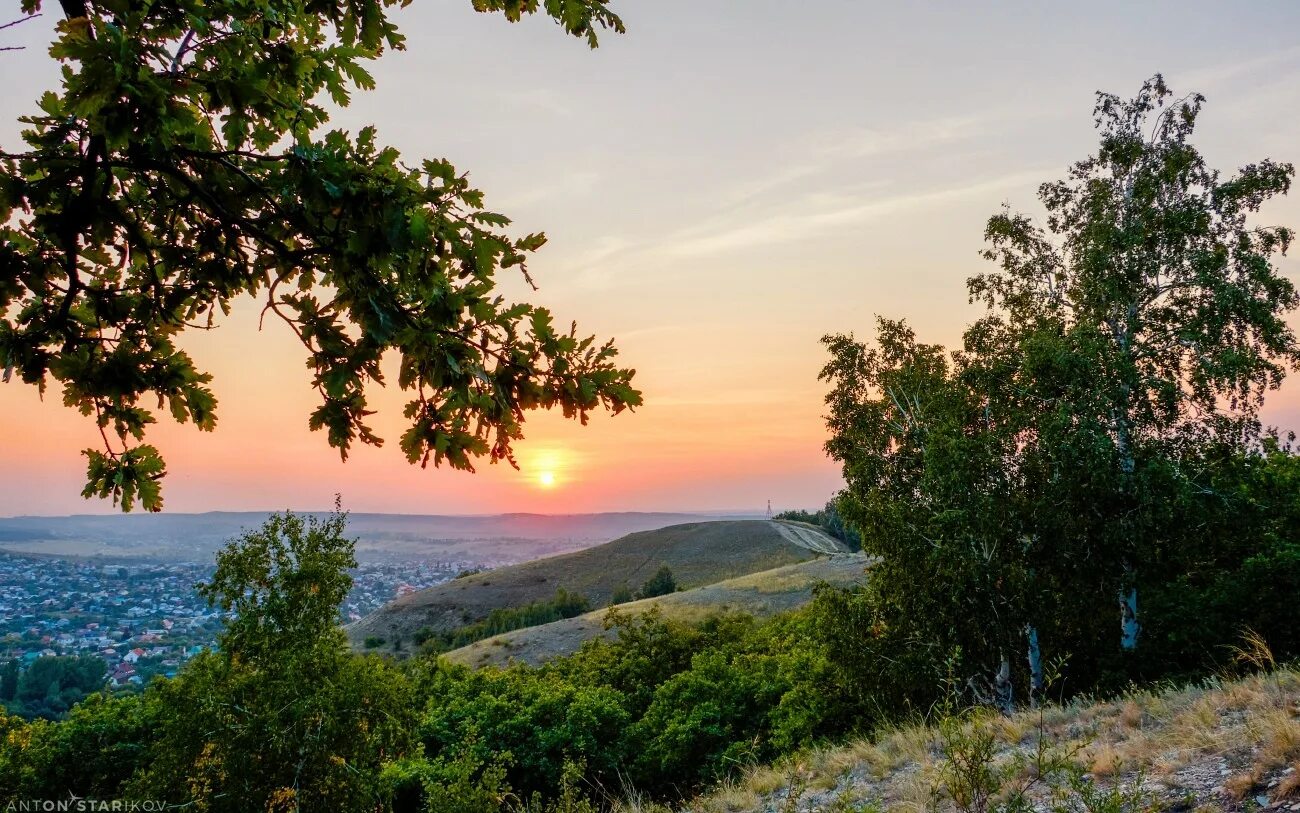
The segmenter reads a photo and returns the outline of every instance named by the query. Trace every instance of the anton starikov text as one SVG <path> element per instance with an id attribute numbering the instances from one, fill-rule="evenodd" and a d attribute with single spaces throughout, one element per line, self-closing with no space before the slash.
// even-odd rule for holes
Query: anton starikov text
<path id="1" fill-rule="evenodd" d="M 11 800 L 3 809 L 3 813 L 152 813 L 163 810 L 164 806 L 163 802 L 156 800 L 101 800 L 85 798 L 56 799 L 41 799 Z"/>

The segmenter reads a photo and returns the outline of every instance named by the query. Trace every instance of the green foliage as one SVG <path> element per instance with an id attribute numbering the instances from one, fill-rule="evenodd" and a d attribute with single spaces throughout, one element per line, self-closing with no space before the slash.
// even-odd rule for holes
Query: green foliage
<path id="1" fill-rule="evenodd" d="M 0 798 L 65 798 L 69 793 L 85 798 L 116 798 L 124 784 L 147 765 L 156 728 L 157 705 L 141 696 L 110 697 L 103 694 L 92 694 L 81 702 L 63 719 L 56 723 L 40 720 L 24 723 L 15 718 L 0 718 Z"/>
<path id="2" fill-rule="evenodd" d="M 584 776 L 585 764 L 580 761 L 566 761 L 561 777 L 558 794 L 551 802 L 544 802 L 539 794 L 534 794 L 528 805 L 524 808 L 523 813 L 598 813 L 598 809 L 579 788 Z"/>
<path id="3" fill-rule="evenodd" d="M 390 350 L 399 358 L 397 385 L 410 395 L 399 445 L 409 462 L 472 469 L 475 457 L 512 461 L 527 410 L 556 407 L 583 422 L 593 409 L 619 411 L 642 403 L 629 370 L 615 366 L 615 347 L 560 327 L 547 309 L 507 302 L 495 292 L 497 274 L 513 270 L 530 282 L 525 260 L 546 242 L 542 234 L 511 237 L 508 218 L 485 209 L 483 194 L 446 160 L 405 161 L 368 126 L 355 134 L 325 130 L 329 117 L 321 98 L 345 107 L 352 89 L 375 86 L 364 64 L 406 44 L 388 14 L 398 0 L 307 5 L 291 0 L 122 4 L 105 0 L 67 0 L 51 54 L 63 67 L 61 88 L 45 93 L 23 122 L 26 151 L 0 154 L 0 369 L 44 390 L 52 379 L 62 388 L 64 403 L 95 419 L 105 447 L 89 450 L 85 494 L 160 511 L 166 464 L 144 435 L 157 418 L 150 401 L 178 421 L 211 432 L 218 416 L 212 381 L 177 344 L 185 330 L 214 328 L 236 298 L 251 294 L 301 341 L 320 402 L 307 422 L 346 458 L 354 443 L 382 444 L 368 423 L 370 385 L 385 384 L 379 361 Z M 598 29 L 623 30 L 604 0 L 475 1 L 475 7 L 514 19 L 543 12 L 594 47 Z M 38 13 L 41 0 L 23 0 L 24 13 Z"/>
<path id="4" fill-rule="evenodd" d="M 610 687 L 569 681 L 556 671 L 515 668 L 503 671 L 491 669 L 468 672 L 461 668 L 439 667 L 433 671 L 423 692 L 429 699 L 418 727 L 418 735 L 430 754 L 451 753 L 472 734 L 478 738 L 468 750 L 476 760 L 489 763 L 495 754 L 510 753 L 514 759 L 509 771 L 510 784 L 520 793 L 548 791 L 559 785 L 567 758 L 583 758 L 593 774 L 611 778 L 625 756 L 626 741 L 624 732 L 630 720 L 621 695 Z"/>
<path id="5" fill-rule="evenodd" d="M 630 734 L 644 746 L 638 758 L 636 775 L 643 777 L 672 777 L 685 785 L 698 787 L 743 765 L 752 764 L 771 754 L 753 734 L 762 728 L 760 721 L 775 706 L 787 687 L 775 679 L 772 659 L 711 650 L 695 655 L 689 668 L 658 686 L 654 698 Z"/>
<path id="6" fill-rule="evenodd" d="M 331 640 L 300 650 L 285 649 L 269 659 L 265 654 L 247 661 L 229 653 L 205 654 L 192 661 L 177 680 L 155 681 L 145 696 L 160 707 L 158 734 L 153 747 L 154 757 L 142 776 L 128 786 L 134 793 L 179 804 L 200 804 L 213 811 L 284 808 L 305 810 L 371 810 L 383 794 L 377 777 L 385 760 L 401 756 L 408 749 L 413 701 L 403 674 L 379 659 L 353 656 Z"/>
<path id="7" fill-rule="evenodd" d="M 204 653 L 188 663 L 175 680 L 154 680 L 141 699 L 153 717 L 147 764 L 123 786 L 122 792 L 215 811 L 259 809 L 334 810 L 372 810 L 384 793 L 378 777 L 384 762 L 401 757 L 409 748 L 415 702 L 404 674 L 383 660 L 351 655 L 337 623 L 338 606 L 352 583 L 347 570 L 354 565 L 353 542 L 344 536 L 346 517 L 341 512 L 320 520 L 287 514 L 272 516 L 263 527 L 231 543 L 219 555 L 215 576 L 200 589 L 218 606 L 236 613 L 219 639 L 219 651 Z"/>
<path id="8" fill-rule="evenodd" d="M 472 740 L 454 756 L 429 760 L 422 757 L 399 760 L 384 767 L 381 777 L 391 809 L 396 813 L 501 813 L 513 807 L 514 796 L 505 780 L 504 762 L 508 762 L 508 755 L 499 755 L 494 762 L 482 763 L 467 752 Z"/>
<path id="9" fill-rule="evenodd" d="M 647 613 L 634 615 L 611 609 L 605 617 L 605 630 L 615 631 L 616 637 L 611 641 L 588 641 L 572 657 L 552 664 L 550 668 L 563 673 L 567 679 L 609 686 L 627 698 L 630 708 L 643 709 L 648 706 L 657 687 L 672 676 L 688 668 L 694 654 L 709 645 L 709 637 L 703 630 L 663 618 L 656 608 Z"/>
<path id="10" fill-rule="evenodd" d="M 481 12 L 499 12 L 512 22 L 517 22 L 525 15 L 535 14 L 541 9 L 563 27 L 568 34 L 585 38 L 591 49 L 598 46 L 597 28 L 603 28 L 623 33 L 625 29 L 620 18 L 608 9 L 608 0 L 541 0 L 486 0 L 473 0 L 474 8 Z"/>
<path id="11" fill-rule="evenodd" d="M 760 625 L 743 616 L 721 616 L 696 628 L 664 620 L 654 613 L 633 617 L 611 611 L 608 623 L 618 634 L 613 640 L 591 640 L 574 655 L 537 668 L 467 670 L 442 664 L 431 666 L 420 682 L 420 693 L 429 699 L 419 731 L 428 754 L 450 754 L 459 742 L 472 738 L 480 762 L 507 751 L 513 757 L 506 774 L 509 785 L 522 795 L 554 793 L 563 787 L 566 761 L 580 761 L 590 784 L 614 788 L 627 781 L 657 797 L 672 799 L 739 771 L 744 765 L 796 749 L 827 735 L 843 732 L 853 717 L 827 688 L 831 672 L 820 654 L 799 645 L 809 636 L 799 615 Z"/>
<path id="12" fill-rule="evenodd" d="M 591 609 L 590 604 L 584 596 L 559 588 L 554 598 L 543 602 L 536 602 L 517 608 L 496 608 L 482 621 L 445 633 L 437 634 L 425 627 L 416 632 L 416 642 L 428 650 L 440 652 L 458 648 L 480 640 L 510 631 L 539 625 L 584 614 Z"/>
<path id="13" fill-rule="evenodd" d="M 635 597 L 630 587 L 625 582 L 616 587 L 612 593 L 610 601 L 610 606 L 614 606 L 627 603 L 634 600 Z"/>
<path id="14" fill-rule="evenodd" d="M 105 665 L 102 659 L 92 656 L 49 656 L 35 659 L 20 673 L 17 661 L 9 661 L 0 677 L 0 699 L 5 693 L 6 684 L 13 686 L 6 703 L 12 712 L 24 717 L 39 717 L 54 718 L 62 716 L 85 697 L 104 688 L 105 682 Z"/>
<path id="15" fill-rule="evenodd" d="M 14 700 L 17 692 L 19 677 L 19 663 L 17 659 L 13 659 L 6 662 L 0 669 L 0 702 L 6 702 Z"/>
<path id="16" fill-rule="evenodd" d="M 679 588 L 670 568 L 666 565 L 660 567 L 645 583 L 637 593 L 636 598 L 643 599 L 666 595 L 676 592 Z"/>
<path id="17" fill-rule="evenodd" d="M 1232 502 L 1235 508 L 1207 538 L 1189 541 L 1185 564 L 1170 578 L 1157 583 L 1146 593 L 1147 628 L 1144 634 L 1155 659 L 1188 674 L 1224 667 L 1230 656 L 1229 648 L 1245 628 L 1258 633 L 1284 660 L 1300 655 L 1300 609 L 1293 597 L 1300 594 L 1300 459 L 1290 447 L 1269 439 L 1263 454 L 1242 460 L 1231 481 L 1221 477 L 1214 489 L 1238 493 Z"/>
<path id="18" fill-rule="evenodd" d="M 209 583 L 199 585 L 199 592 L 220 610 L 232 614 L 218 642 L 226 656 L 247 660 L 275 656 L 277 651 L 340 641 L 342 633 L 337 627 L 337 610 L 353 584 L 348 570 L 356 567 L 355 541 L 345 536 L 347 519 L 336 498 L 336 511 L 323 519 L 289 513 L 272 515 L 261 528 L 244 534 L 217 553 L 215 571 Z"/>
<path id="19" fill-rule="evenodd" d="M 1253 497 L 1252 478 L 1269 445 L 1256 417 L 1264 396 L 1300 358 L 1300 348 L 1284 317 L 1300 300 L 1273 260 L 1291 241 L 1291 231 L 1247 222 L 1264 201 L 1288 190 L 1293 168 L 1264 160 L 1227 179 L 1209 168 L 1189 141 L 1202 106 L 1199 95 L 1176 100 L 1158 76 L 1129 101 L 1099 93 L 1096 116 L 1101 141 L 1096 155 L 1074 164 L 1067 179 L 1040 188 L 1047 228 L 1007 211 L 989 219 L 986 255 L 999 269 L 968 280 L 969 293 L 989 311 L 966 331 L 961 352 L 919 343 L 905 323 L 881 319 L 872 346 L 848 336 L 828 336 L 828 452 L 843 464 L 847 486 L 837 505 L 879 561 L 868 586 L 851 594 L 822 593 L 814 626 L 853 697 L 892 708 L 927 708 L 947 663 L 969 678 L 975 697 L 1026 646 L 1030 631 L 1048 657 L 1070 654 L 1072 687 L 1079 690 L 1173 670 L 1180 664 L 1156 660 L 1149 639 L 1171 606 L 1166 597 L 1179 577 L 1222 578 L 1256 555 L 1282 556 L 1278 590 L 1287 589 L 1285 556 L 1267 540 L 1277 521 Z M 1135 655 L 1140 625 L 1131 617 L 1121 643 L 1114 615 L 1096 611 L 1140 590 L 1148 643 Z M 1012 682 L 1025 688 L 1030 678 L 1018 668 Z M 1207 636 L 1196 641 L 1201 651 L 1217 643 Z"/>

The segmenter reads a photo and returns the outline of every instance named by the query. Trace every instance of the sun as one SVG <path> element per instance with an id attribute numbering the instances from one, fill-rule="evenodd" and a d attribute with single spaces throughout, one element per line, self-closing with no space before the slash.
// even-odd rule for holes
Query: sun
<path id="1" fill-rule="evenodd" d="M 538 481 L 541 487 L 546 488 L 550 488 L 554 486 L 556 482 L 556 478 L 554 472 L 547 470 L 548 471 L 543 471 L 538 474 Z"/>

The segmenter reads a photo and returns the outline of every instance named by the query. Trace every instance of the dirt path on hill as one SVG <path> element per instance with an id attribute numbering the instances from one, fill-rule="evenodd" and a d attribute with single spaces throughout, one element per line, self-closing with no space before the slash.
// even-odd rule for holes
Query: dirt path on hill
<path id="1" fill-rule="evenodd" d="M 848 548 L 838 541 L 820 529 L 810 525 L 782 520 L 772 520 L 772 524 L 785 539 L 793 544 L 819 554 L 831 555 L 849 553 Z"/>

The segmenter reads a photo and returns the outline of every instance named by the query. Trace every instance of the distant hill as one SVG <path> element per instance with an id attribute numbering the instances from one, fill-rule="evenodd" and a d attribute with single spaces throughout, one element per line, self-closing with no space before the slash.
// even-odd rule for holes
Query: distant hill
<path id="1" fill-rule="evenodd" d="M 390 645 L 398 638 L 409 644 L 417 631 L 425 627 L 434 632 L 448 632 L 486 618 L 493 609 L 523 606 L 553 598 L 559 588 L 585 596 L 594 608 L 607 605 L 622 585 L 635 591 L 661 567 L 669 566 L 680 588 L 694 588 L 815 558 L 819 554 L 846 551 L 840 543 L 811 526 L 795 526 L 764 520 L 725 520 L 688 523 L 630 534 L 606 544 L 457 579 L 400 598 L 346 628 L 355 647 L 369 638 L 382 638 Z"/>
<path id="2" fill-rule="evenodd" d="M 692 622 L 720 612 L 733 611 L 746 613 L 761 618 L 797 608 L 811 600 L 813 588 L 819 583 L 848 586 L 864 580 L 870 561 L 865 555 L 848 553 L 783 566 L 668 595 L 618 605 L 619 612 L 642 613 L 656 607 L 667 617 Z M 477 667 L 486 665 L 505 666 L 514 661 L 536 665 L 551 658 L 572 654 L 588 639 L 613 636 L 603 624 L 610 609 L 605 608 L 577 617 L 509 632 L 482 640 L 445 654 L 452 661 Z"/>
<path id="3" fill-rule="evenodd" d="M 449 560 L 465 560 L 495 564 L 524 561 L 579 549 L 633 532 L 714 518 L 701 514 L 621 512 L 613 513 L 554 515 L 519 513 L 484 516 L 462 516 L 350 513 L 349 532 L 359 539 L 358 556 L 363 559 L 428 557 Z M 0 519 L 0 549 L 19 553 L 102 558 L 107 560 L 146 559 L 181 561 L 206 561 L 228 540 L 265 522 L 267 512 L 211 512 L 198 514 L 77 515 L 61 517 L 20 516 Z"/>

